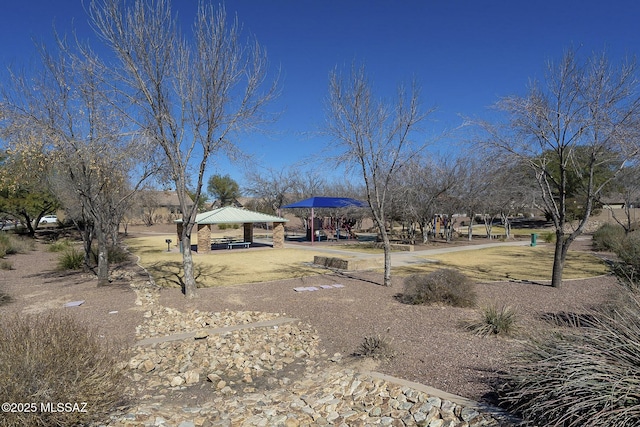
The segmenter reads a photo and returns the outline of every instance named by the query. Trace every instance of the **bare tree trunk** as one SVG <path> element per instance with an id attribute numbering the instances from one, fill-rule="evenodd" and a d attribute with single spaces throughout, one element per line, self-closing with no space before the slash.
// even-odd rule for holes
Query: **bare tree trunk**
<path id="1" fill-rule="evenodd" d="M 182 238 L 183 252 L 182 261 L 184 273 L 183 280 L 183 293 L 185 297 L 191 299 L 197 297 L 197 284 L 195 279 L 193 257 L 191 247 L 191 237 L 193 226 L 193 222 L 183 229 Z"/>
<path id="2" fill-rule="evenodd" d="M 108 237 L 104 230 L 100 226 L 96 227 L 98 246 L 98 264 L 97 268 L 98 286 L 105 286 L 109 284 L 109 272 L 108 249 Z"/>
<path id="3" fill-rule="evenodd" d="M 511 223 L 507 215 L 503 213 L 501 213 L 501 218 L 505 231 L 505 238 L 508 239 L 511 237 Z"/>
<path id="4" fill-rule="evenodd" d="M 552 277 L 551 286 L 555 288 L 561 288 L 562 282 L 563 270 L 568 246 L 565 245 L 564 234 L 562 231 L 556 231 L 556 241 L 554 255 L 554 259 L 552 271 Z"/>
<path id="5" fill-rule="evenodd" d="M 185 236 L 183 239 L 183 261 L 184 279 L 183 285 L 184 287 L 183 292 L 186 298 L 191 299 L 197 297 L 197 284 L 195 280 L 194 267 L 193 262 L 193 258 L 191 248 L 191 240 L 190 236 Z"/>
<path id="6" fill-rule="evenodd" d="M 423 243 L 425 244 L 429 242 L 427 226 L 421 221 L 419 223 L 419 227 L 422 234 L 423 239 Z"/>
<path id="7" fill-rule="evenodd" d="M 392 287 L 391 276 L 391 249 L 389 237 L 385 227 L 383 221 L 376 221 L 380 230 L 383 242 L 384 258 L 384 274 L 383 285 L 387 287 Z"/>

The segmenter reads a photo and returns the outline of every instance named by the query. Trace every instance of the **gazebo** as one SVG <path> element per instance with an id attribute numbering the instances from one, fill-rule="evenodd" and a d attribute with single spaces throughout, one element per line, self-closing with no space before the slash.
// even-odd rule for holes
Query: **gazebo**
<path id="1" fill-rule="evenodd" d="M 306 208 L 311 208 L 311 242 L 313 245 L 314 237 L 313 223 L 314 213 L 314 208 L 335 208 L 358 207 L 362 208 L 367 206 L 367 203 L 353 198 L 337 197 L 320 197 L 316 196 L 283 206 L 282 207 L 283 209 Z"/>
<path id="2" fill-rule="evenodd" d="M 230 224 L 239 223 L 243 224 L 244 235 L 244 239 L 243 243 L 248 244 L 253 243 L 253 224 L 258 223 L 273 223 L 273 248 L 284 248 L 284 223 L 289 221 L 287 219 L 280 217 L 257 212 L 231 206 L 226 206 L 196 215 L 197 239 L 197 249 L 198 253 L 205 253 L 211 251 L 211 225 L 216 224 Z M 176 220 L 178 239 L 180 239 L 182 234 L 182 220 Z"/>

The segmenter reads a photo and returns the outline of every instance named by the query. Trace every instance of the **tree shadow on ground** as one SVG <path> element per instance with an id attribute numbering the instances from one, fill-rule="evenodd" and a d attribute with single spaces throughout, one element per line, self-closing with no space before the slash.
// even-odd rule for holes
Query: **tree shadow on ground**
<path id="1" fill-rule="evenodd" d="M 182 262 L 176 261 L 154 263 L 146 268 L 160 287 L 179 287 L 184 294 L 185 289 L 184 274 L 182 268 Z M 228 266 L 220 266 L 200 265 L 196 264 L 194 267 L 194 276 L 197 283 L 206 278 L 222 275 L 228 270 Z M 210 283 L 210 280 L 206 280 L 205 283 Z M 200 287 L 210 287 L 210 285 Z"/>
<path id="2" fill-rule="evenodd" d="M 384 286 L 384 281 L 378 281 L 371 279 L 363 277 L 355 272 L 346 270 L 329 269 L 337 276 L 369 283 L 380 286 Z M 381 278 L 382 280 L 382 275 Z"/>

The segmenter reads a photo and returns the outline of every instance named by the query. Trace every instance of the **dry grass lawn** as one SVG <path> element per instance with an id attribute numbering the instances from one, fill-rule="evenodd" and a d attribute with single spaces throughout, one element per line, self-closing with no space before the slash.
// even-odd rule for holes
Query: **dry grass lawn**
<path id="1" fill-rule="evenodd" d="M 217 250 L 205 255 L 194 254 L 194 266 L 199 287 L 210 287 L 277 280 L 301 277 L 326 273 L 326 269 L 311 266 L 315 255 L 327 255 L 322 253 L 308 250 L 262 248 L 247 250 L 239 249 L 229 250 Z M 174 235 L 161 236 L 157 235 L 152 237 L 131 238 L 126 241 L 130 250 L 141 258 L 140 262 L 152 274 L 158 285 L 165 287 L 181 287 L 181 277 L 182 255 L 174 249 L 168 253 L 166 249 L 165 238 L 175 239 Z"/>
<path id="2" fill-rule="evenodd" d="M 218 250 L 205 255 L 194 254 L 194 263 L 198 284 L 202 287 L 211 287 L 278 280 L 303 277 L 326 273 L 326 269 L 313 266 L 314 255 L 326 256 L 326 253 L 304 249 L 287 249 L 257 248 L 249 250 Z M 553 245 L 541 245 L 536 247 L 500 247 L 449 253 L 424 257 L 429 263 L 394 268 L 392 272 L 401 276 L 416 273 L 427 273 L 440 268 L 452 268 L 457 269 L 476 281 L 529 280 L 550 280 L 553 261 Z M 176 238 L 172 235 L 157 235 L 152 237 L 131 238 L 126 241 L 132 252 L 140 256 L 142 265 L 149 270 L 158 284 L 165 287 L 180 287 L 182 255 L 174 249 L 168 253 L 166 249 L 165 238 Z M 607 266 L 599 259 L 589 253 L 577 251 L 570 251 L 567 257 L 563 278 L 568 279 L 586 278 L 602 275 L 608 272 Z M 363 248 L 362 252 L 369 253 L 377 250 Z M 352 258 L 344 255 L 340 258 Z"/>
<path id="3" fill-rule="evenodd" d="M 547 246 L 499 247 L 482 249 L 429 256 L 424 258 L 435 262 L 416 266 L 395 268 L 395 272 L 402 275 L 430 272 L 440 268 L 454 268 L 462 272 L 472 279 L 479 281 L 501 281 L 506 279 L 525 280 L 550 280 L 552 270 L 554 249 L 552 245 Z M 577 251 L 569 251 L 565 265 L 563 279 L 573 279 L 593 277 L 605 274 L 609 271 L 605 263 L 601 260 L 589 253 Z"/>

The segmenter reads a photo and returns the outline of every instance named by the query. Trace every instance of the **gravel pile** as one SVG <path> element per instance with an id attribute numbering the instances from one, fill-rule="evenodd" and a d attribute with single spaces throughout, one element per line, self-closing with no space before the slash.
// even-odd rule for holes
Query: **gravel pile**
<path id="1" fill-rule="evenodd" d="M 197 310 L 182 311 L 160 306 L 139 285 L 136 290 L 140 301 L 151 306 L 144 314 L 145 322 L 136 329 L 138 342 L 125 369 L 132 380 L 131 394 L 136 396 L 136 404 L 132 407 L 118 411 L 112 415 L 109 426 L 178 426 L 182 427 L 233 426 L 358 426 L 375 425 L 398 426 L 463 427 L 512 425 L 472 407 L 466 407 L 408 387 L 392 383 L 349 367 L 340 353 L 329 357 L 320 348 L 318 334 L 309 326 L 280 314 L 249 311 L 204 312 Z"/>

